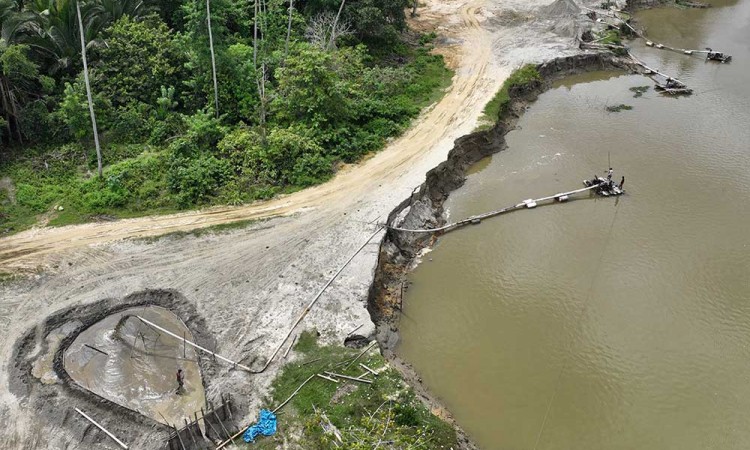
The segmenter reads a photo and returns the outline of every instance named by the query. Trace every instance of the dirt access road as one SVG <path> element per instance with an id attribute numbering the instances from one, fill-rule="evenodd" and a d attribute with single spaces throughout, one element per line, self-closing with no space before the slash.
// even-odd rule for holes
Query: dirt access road
<path id="1" fill-rule="evenodd" d="M 514 67 L 526 62 L 533 62 L 576 52 L 572 37 L 551 30 L 560 20 L 549 18 L 545 9 L 536 9 L 550 0 L 428 0 L 413 25 L 422 29 L 437 28 L 441 49 L 456 70 L 454 81 L 443 99 L 425 111 L 411 129 L 383 150 L 360 164 L 347 168 L 326 184 L 263 203 L 245 206 L 66 227 L 34 229 L 0 240 L 0 271 L 32 272 L 32 276 L 0 285 L 0 420 L 7 425 L 0 432 L 0 448 L 65 448 L 71 442 L 80 442 L 80 432 L 65 424 L 68 412 L 61 409 L 59 418 L 34 415 L 34 382 L 23 381 L 30 394 L 19 395 L 15 387 L 22 383 L 13 373 L 13 354 L 18 339 L 48 316 L 64 308 L 114 299 L 149 289 L 176 289 L 194 304 L 216 342 L 216 352 L 255 368 L 262 366 L 307 303 L 333 273 L 376 229 L 378 224 L 423 181 L 426 172 L 444 160 L 455 139 L 473 131 L 484 106 Z M 377 237 L 357 256 L 315 306 L 299 328 L 317 328 L 326 342 L 342 342 L 347 333 L 362 324 L 358 334 L 374 334 L 366 302 L 376 263 L 379 241 Z M 207 399 L 226 391 L 252 399 L 246 418 L 255 417 L 268 388 L 284 360 L 279 358 L 260 376 L 222 368 L 207 382 Z M 194 237 L 167 237 L 151 242 L 133 239 L 248 219 L 266 219 L 229 233 Z M 130 436 L 132 448 L 148 448 L 155 432 L 134 427 Z"/>
<path id="2" fill-rule="evenodd" d="M 423 114 L 415 126 L 385 149 L 361 164 L 347 167 L 328 183 L 268 201 L 240 207 L 223 207 L 184 213 L 53 228 L 32 229 L 0 240 L 0 270 L 10 272 L 34 270 L 47 264 L 49 254 L 128 238 L 152 236 L 244 220 L 283 216 L 314 208 L 350 205 L 381 194 L 376 190 L 412 172 L 414 160 L 421 159 L 426 153 L 435 154 L 436 147 L 449 148 L 455 138 L 466 132 L 477 116 L 476 112 L 493 92 L 503 77 L 501 73 L 492 79 L 485 77 L 491 56 L 491 38 L 480 26 L 482 0 L 475 0 L 459 6 L 459 2 L 438 2 L 433 0 L 425 7 L 425 13 L 418 22 L 417 27 L 428 29 L 433 20 L 449 19 L 450 29 L 446 30 L 449 38 L 464 41 L 454 49 L 447 49 L 459 72 L 447 95 Z M 424 170 L 410 184 L 412 188 L 421 181 Z"/>

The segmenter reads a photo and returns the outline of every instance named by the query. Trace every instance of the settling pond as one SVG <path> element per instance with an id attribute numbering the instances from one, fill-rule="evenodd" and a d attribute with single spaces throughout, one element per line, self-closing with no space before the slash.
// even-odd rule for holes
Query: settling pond
<path id="1" fill-rule="evenodd" d="M 707 10 L 660 9 L 641 12 L 637 17 L 651 39 L 684 48 L 712 47 L 735 55 L 727 66 L 632 43 L 634 53 L 648 63 L 685 81 L 697 93 L 687 98 L 667 98 L 650 90 L 637 99 L 628 88 L 653 84 L 645 77 L 606 73 L 587 74 L 566 80 L 540 97 L 508 137 L 509 150 L 475 167 L 465 186 L 452 195 L 447 205 L 453 220 L 518 202 L 574 188 L 608 167 L 608 153 L 618 181 L 625 174 L 627 195 L 618 199 L 586 199 L 502 216 L 445 236 L 412 275 L 404 303 L 399 354 L 413 364 L 430 390 L 440 397 L 482 449 L 750 449 L 750 137 L 750 0 L 712 2 L 715 7 Z M 630 104 L 634 109 L 609 114 L 606 105 Z"/>

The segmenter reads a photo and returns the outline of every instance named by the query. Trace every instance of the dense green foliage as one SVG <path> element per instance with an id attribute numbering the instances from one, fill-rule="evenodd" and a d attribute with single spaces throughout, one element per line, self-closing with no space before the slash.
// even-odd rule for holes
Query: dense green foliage
<path id="1" fill-rule="evenodd" d="M 0 145 L 0 180 L 0 233 L 23 229 L 42 214 L 52 225 L 83 221 L 107 215 L 119 217 L 219 203 L 239 204 L 329 180 L 340 163 L 356 161 L 366 153 L 380 149 L 389 138 L 399 134 L 451 79 L 440 57 L 430 54 L 429 38 L 414 36 L 407 31 L 404 10 L 409 0 L 350 0 L 343 3 L 338 0 L 296 0 L 291 11 L 287 0 L 238 0 L 211 0 L 211 25 L 219 102 L 215 98 L 205 0 L 80 0 L 93 97 L 105 168 L 101 178 L 95 176 L 96 160 L 88 102 L 84 82 L 75 0 L 0 0 Z"/>
<path id="2" fill-rule="evenodd" d="M 542 78 L 534 64 L 528 64 L 513 72 L 508 78 L 501 88 L 484 108 L 482 120 L 485 127 L 494 124 L 500 117 L 506 113 L 510 103 L 510 91 L 515 88 L 520 88 L 536 82 L 540 82 Z"/>
<path id="3" fill-rule="evenodd" d="M 312 379 L 282 410 L 283 414 L 279 416 L 279 433 L 273 437 L 259 439 L 251 448 L 267 449 L 276 448 L 288 440 L 301 443 L 305 449 L 327 449 L 337 447 L 351 449 L 371 449 L 389 442 L 388 448 L 419 449 L 425 450 L 457 448 L 455 432 L 452 427 L 435 416 L 416 398 L 413 392 L 404 382 L 397 371 L 387 366 L 385 359 L 372 349 L 357 361 L 379 372 L 377 377 L 369 376 L 375 381 L 370 385 L 349 382 L 336 384 L 319 378 Z M 357 356 L 361 351 L 341 347 L 319 346 L 313 333 L 307 332 L 301 335 L 295 349 L 303 357 L 295 363 L 287 365 L 272 386 L 272 395 L 264 406 L 273 408 L 285 400 L 311 375 L 328 371 L 355 377 L 362 375 L 364 371 L 357 363 L 347 367 L 346 362 Z M 322 428 L 329 423 L 336 427 L 341 437 L 341 442 L 331 433 L 325 433 Z"/>

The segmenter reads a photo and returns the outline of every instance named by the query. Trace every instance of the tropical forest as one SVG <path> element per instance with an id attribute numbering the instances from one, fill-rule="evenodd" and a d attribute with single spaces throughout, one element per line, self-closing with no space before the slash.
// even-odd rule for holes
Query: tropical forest
<path id="1" fill-rule="evenodd" d="M 405 130 L 421 109 L 438 98 L 452 76 L 440 56 L 429 54 L 434 34 L 424 35 L 409 30 L 406 22 L 414 4 L 405 0 L 0 0 L 0 234 L 12 233 L 40 223 L 51 226 L 168 212 L 213 205 L 236 205 L 272 197 L 326 181 L 341 167 L 377 150 Z"/>

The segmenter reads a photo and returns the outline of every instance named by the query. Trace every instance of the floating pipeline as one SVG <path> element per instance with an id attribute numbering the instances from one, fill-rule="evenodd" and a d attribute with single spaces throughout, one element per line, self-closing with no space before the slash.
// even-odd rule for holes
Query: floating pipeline
<path id="1" fill-rule="evenodd" d="M 514 128 L 528 106 L 542 93 L 550 88 L 553 82 L 574 74 L 600 70 L 622 71 L 632 73 L 642 73 L 643 69 L 628 58 L 605 53 L 592 53 L 558 58 L 535 66 L 541 78 L 520 86 L 513 86 L 509 91 L 510 103 L 491 129 L 475 132 L 458 139 L 445 161 L 427 173 L 425 182 L 388 215 L 387 224 L 409 229 L 439 228 L 446 223 L 444 204 L 450 193 L 462 186 L 465 181 L 467 169 L 482 159 L 507 148 L 505 135 Z M 368 308 L 378 330 L 378 339 L 383 349 L 392 350 L 398 341 L 398 322 L 405 279 L 408 272 L 414 265 L 421 250 L 433 244 L 437 234 L 402 232 L 390 229 L 386 234 L 381 244 L 376 271 L 369 291 Z"/>

